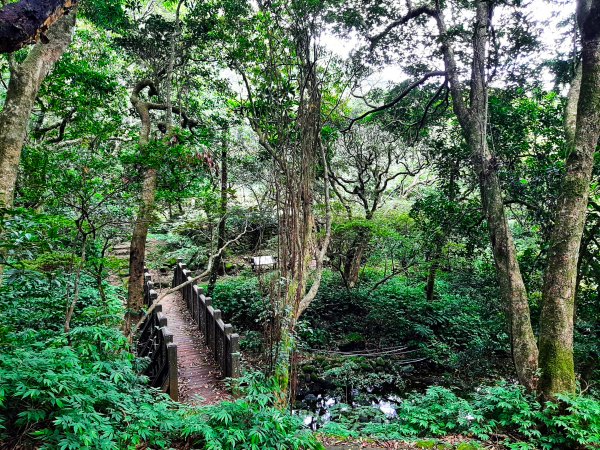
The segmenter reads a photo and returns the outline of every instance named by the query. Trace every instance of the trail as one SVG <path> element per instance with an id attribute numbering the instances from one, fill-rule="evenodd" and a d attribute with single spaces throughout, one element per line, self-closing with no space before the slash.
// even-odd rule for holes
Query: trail
<path id="1" fill-rule="evenodd" d="M 165 297 L 160 303 L 167 318 L 167 327 L 173 335 L 173 340 L 177 347 L 179 393 L 179 401 L 187 404 L 200 405 L 214 404 L 231 397 L 221 379 L 220 370 L 212 359 L 209 349 L 203 343 L 203 339 L 184 302 L 180 292 L 175 292 Z M 152 280 L 159 295 L 171 286 L 172 272 L 162 275 L 159 271 L 151 270 Z M 129 243 L 121 243 L 114 246 L 112 255 L 120 259 L 129 259 Z M 124 281 L 117 274 L 113 274 L 110 281 L 115 285 L 123 285 Z M 153 249 L 161 243 L 158 241 L 148 241 L 147 248 Z"/>

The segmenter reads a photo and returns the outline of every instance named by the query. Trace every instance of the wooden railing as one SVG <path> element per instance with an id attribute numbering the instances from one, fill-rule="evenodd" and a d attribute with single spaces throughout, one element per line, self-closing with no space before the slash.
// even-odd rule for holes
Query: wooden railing
<path id="1" fill-rule="evenodd" d="M 183 297 L 195 323 L 203 335 L 206 343 L 212 353 L 213 357 L 220 367 L 223 376 L 234 378 L 240 375 L 239 335 L 233 332 L 233 326 L 223 322 L 221 311 L 212 307 L 212 299 L 205 296 L 202 289 L 194 282 L 181 289 Z M 186 265 L 179 260 L 175 268 L 173 280 L 174 287 L 192 279 L 190 271 L 186 269 Z"/>
<path id="2" fill-rule="evenodd" d="M 177 401 L 179 396 L 178 389 L 177 346 L 173 342 L 173 336 L 167 328 L 167 317 L 162 313 L 162 305 L 158 304 L 150 315 L 148 315 L 140 330 L 137 347 L 137 354 L 141 357 L 149 357 L 150 363 L 143 374 L 149 377 L 151 386 L 159 388 L 168 393 L 173 400 Z M 146 268 L 144 278 L 144 302 L 148 308 L 158 296 L 153 287 L 151 276 Z"/>

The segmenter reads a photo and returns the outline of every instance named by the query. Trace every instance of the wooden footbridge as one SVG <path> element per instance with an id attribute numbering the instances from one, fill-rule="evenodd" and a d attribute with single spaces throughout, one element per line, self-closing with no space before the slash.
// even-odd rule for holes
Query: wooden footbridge
<path id="1" fill-rule="evenodd" d="M 137 347 L 138 356 L 150 358 L 150 363 L 145 373 L 149 377 L 151 385 L 161 389 L 169 394 L 173 400 L 196 404 L 213 404 L 229 397 L 223 379 L 239 377 L 240 369 L 239 336 L 233 332 L 233 327 L 223 322 L 220 310 L 213 308 L 211 298 L 204 295 L 202 289 L 193 282 L 173 293 L 167 295 L 147 318 L 140 330 Z M 144 288 L 144 300 L 148 307 L 157 299 L 163 286 L 174 287 L 191 280 L 191 274 L 180 260 L 174 270 L 171 282 L 158 272 L 146 270 Z"/>

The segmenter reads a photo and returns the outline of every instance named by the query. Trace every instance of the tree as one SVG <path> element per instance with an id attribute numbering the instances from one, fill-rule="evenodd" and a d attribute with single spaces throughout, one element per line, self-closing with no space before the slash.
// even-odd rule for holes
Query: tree
<path id="1" fill-rule="evenodd" d="M 482 205 L 487 222 L 499 283 L 504 301 L 509 307 L 510 324 L 514 361 L 520 383 L 534 390 L 538 352 L 535 338 L 529 317 L 529 308 L 527 292 L 519 267 L 516 250 L 504 209 L 501 187 L 497 172 L 496 157 L 488 145 L 487 137 L 488 107 L 487 49 L 490 37 L 490 20 L 496 4 L 476 0 L 473 12 L 471 49 L 470 89 L 465 89 L 454 50 L 456 35 L 450 32 L 446 22 L 445 6 L 438 1 L 432 5 L 424 4 L 417 7 L 409 3 L 407 10 L 397 19 L 387 24 L 382 32 L 369 37 L 372 49 L 376 47 L 397 28 L 401 29 L 417 20 L 433 19 L 438 35 L 445 72 L 441 73 L 437 71 L 427 72 L 417 81 L 408 87 L 398 98 L 402 98 L 432 76 L 444 76 L 450 92 L 453 109 L 472 155 L 472 166 L 478 178 Z"/>
<path id="2" fill-rule="evenodd" d="M 121 40 L 122 45 L 139 59 L 149 70 L 153 79 L 148 78 L 138 81 L 133 89 L 130 101 L 141 120 L 139 139 L 139 162 L 143 168 L 141 189 L 130 247 L 127 316 L 125 326 L 125 335 L 130 336 L 133 328 L 142 315 L 144 271 L 147 235 L 154 216 L 160 166 L 170 153 L 183 145 L 183 140 L 174 127 L 175 114 L 179 115 L 181 129 L 192 129 L 198 125 L 197 121 L 190 118 L 183 107 L 173 105 L 173 94 L 175 59 L 182 68 L 190 59 L 191 47 L 180 48 L 182 39 L 180 13 L 184 0 L 180 0 L 176 5 L 175 16 L 172 22 L 166 20 L 158 14 L 151 14 L 144 23 L 143 31 L 137 30 Z M 152 97 L 159 98 L 159 82 L 164 82 L 164 101 L 152 101 Z M 164 121 L 158 121 L 151 114 L 156 111 L 164 111 Z M 160 138 L 151 140 L 152 126 L 154 122 Z M 168 39 L 170 44 L 165 52 L 161 44 Z M 148 90 L 148 99 L 143 99 L 141 93 Z"/>
<path id="3" fill-rule="evenodd" d="M 585 82 L 586 96 L 580 98 L 577 110 L 577 126 L 562 185 L 561 200 L 556 210 L 543 291 L 543 304 L 539 344 L 541 350 L 539 354 L 530 318 L 528 298 L 504 204 L 503 191 L 498 174 L 498 158 L 488 144 L 488 56 L 488 48 L 492 34 L 492 18 L 496 4 L 477 0 L 475 4 L 471 46 L 470 89 L 466 90 L 460 76 L 461 71 L 455 55 L 456 37 L 449 30 L 442 5 L 438 2 L 431 6 L 426 4 L 415 7 L 409 4 L 407 12 L 385 26 L 383 31 L 369 38 L 372 47 L 376 47 L 396 29 L 422 18 L 433 18 L 441 42 L 440 48 L 453 107 L 472 155 L 471 161 L 479 182 L 482 205 L 487 222 L 501 294 L 509 308 L 511 336 L 515 366 L 520 382 L 533 391 L 537 386 L 538 355 L 542 377 L 540 387 L 546 396 L 551 397 L 561 391 L 574 391 L 575 379 L 572 354 L 573 312 L 578 254 L 585 217 L 593 159 L 593 154 L 598 138 L 598 129 L 594 125 L 598 108 L 597 92 L 598 74 L 598 4 L 588 1 L 578 3 L 578 19 L 582 37 L 582 64 Z"/>
<path id="4" fill-rule="evenodd" d="M 334 147 L 334 155 L 330 164 L 330 178 L 332 189 L 346 209 L 349 221 L 353 219 L 352 206 L 347 203 L 358 204 L 361 211 L 355 234 L 343 258 L 342 277 L 349 288 L 356 286 L 363 257 L 369 243 L 370 235 L 368 226 L 363 226 L 373 219 L 375 214 L 385 203 L 386 198 L 395 197 L 399 199 L 405 199 L 419 186 L 426 181 L 426 156 L 421 148 L 413 148 L 399 138 L 384 130 L 377 123 L 355 126 L 350 132 L 343 133 Z"/>
<path id="5" fill-rule="evenodd" d="M 575 392 L 575 381 L 573 351 L 573 334 L 574 310 L 579 252 L 584 229 L 594 162 L 594 156 L 600 135 L 600 0 L 579 0 L 577 4 L 577 18 L 581 36 L 581 82 L 576 78 L 571 89 L 569 101 L 571 106 L 576 100 L 576 121 L 567 116 L 567 142 L 569 150 L 553 227 L 550 238 L 550 246 L 544 282 L 539 345 L 540 349 L 540 366 L 542 370 L 540 386 L 545 395 L 550 397 L 559 392 Z M 573 111 L 574 107 L 567 107 L 567 114 Z"/>
<path id="6" fill-rule="evenodd" d="M 277 343 L 273 357 L 277 376 L 284 393 L 289 395 L 290 359 L 294 345 L 293 338 L 298 319 L 314 299 L 321 282 L 324 259 L 331 235 L 331 217 L 329 205 L 329 188 L 327 164 L 322 138 L 322 112 L 323 76 L 319 61 L 322 54 L 317 42 L 320 31 L 320 5 L 302 0 L 288 4 L 284 2 L 259 2 L 258 11 L 249 13 L 246 24 L 230 37 L 230 60 L 232 66 L 242 77 L 247 96 L 242 101 L 243 111 L 263 148 L 272 162 L 279 227 L 279 241 L 278 278 L 273 280 L 270 295 L 274 303 Z M 323 195 L 326 212 L 321 239 L 318 233 L 315 212 L 317 173 L 319 165 L 324 169 L 324 184 Z M 316 268 L 310 269 L 314 259 Z"/>
<path id="7" fill-rule="evenodd" d="M 219 219 L 217 229 L 217 243 L 216 248 L 218 253 L 213 262 L 209 279 L 207 290 L 207 294 L 211 296 L 217 281 L 219 272 L 222 268 L 224 258 L 221 250 L 225 246 L 226 232 L 226 224 L 228 208 L 229 190 L 228 149 L 228 134 L 226 131 L 222 139 L 220 157 L 220 188 L 219 211 Z"/>
<path id="8" fill-rule="evenodd" d="M 12 58 L 11 71 L 11 76 L 3 109 L 0 115 L 0 207 L 8 208 L 12 207 L 14 199 L 14 192 L 21 152 L 26 136 L 29 119 L 39 89 L 45 78 L 71 42 L 76 18 L 74 12 L 57 21 L 50 29 L 47 35 L 48 43 L 38 43 L 32 48 L 23 62 L 18 63 Z"/>

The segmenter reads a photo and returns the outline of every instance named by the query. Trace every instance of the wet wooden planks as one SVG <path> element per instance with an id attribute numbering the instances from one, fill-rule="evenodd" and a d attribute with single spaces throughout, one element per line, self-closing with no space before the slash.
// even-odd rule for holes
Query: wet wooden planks
<path id="1" fill-rule="evenodd" d="M 180 292 L 176 292 L 167 296 L 161 301 L 163 312 L 168 320 L 168 328 L 173 334 L 178 351 L 179 387 L 180 401 L 192 404 L 213 404 L 230 397 L 221 378 L 220 370 L 211 358 L 209 349 L 204 345 L 200 332 L 192 320 Z M 159 274 L 153 271 L 152 278 L 158 280 Z"/>

